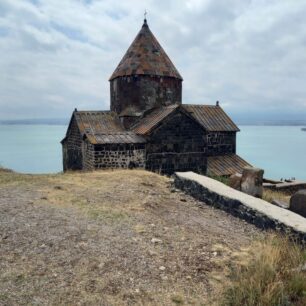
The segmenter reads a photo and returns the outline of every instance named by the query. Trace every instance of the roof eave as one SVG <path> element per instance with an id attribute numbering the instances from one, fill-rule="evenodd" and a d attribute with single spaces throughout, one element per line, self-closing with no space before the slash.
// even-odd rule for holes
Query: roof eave
<path id="1" fill-rule="evenodd" d="M 59 142 L 63 145 L 66 140 L 67 140 L 67 136 L 66 136 Z"/>

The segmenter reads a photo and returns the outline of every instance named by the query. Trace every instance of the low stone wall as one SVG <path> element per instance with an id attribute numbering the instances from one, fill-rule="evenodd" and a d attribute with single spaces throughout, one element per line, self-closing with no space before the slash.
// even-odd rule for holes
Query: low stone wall
<path id="1" fill-rule="evenodd" d="M 284 182 L 286 183 L 270 184 L 264 184 L 264 188 L 268 189 L 285 193 L 289 195 L 291 195 L 300 190 L 305 189 L 306 189 L 306 183 L 304 182 L 287 182 L 289 183 Z"/>
<path id="2" fill-rule="evenodd" d="M 292 236 L 296 239 L 306 244 L 306 218 L 285 209 L 278 207 L 260 199 L 250 196 L 227 186 L 222 183 L 207 177 L 191 172 L 176 172 L 174 176 L 174 183 L 175 187 L 180 189 L 206 204 L 219 208 L 250 223 L 252 223 L 263 229 L 273 229 L 285 232 Z"/>

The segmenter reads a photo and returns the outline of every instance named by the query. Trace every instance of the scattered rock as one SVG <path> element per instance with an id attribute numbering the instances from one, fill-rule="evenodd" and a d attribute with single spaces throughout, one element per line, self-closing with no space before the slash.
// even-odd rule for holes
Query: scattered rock
<path id="1" fill-rule="evenodd" d="M 150 256 L 154 256 L 158 255 L 158 253 L 154 251 L 149 250 L 148 252 Z"/>
<path id="2" fill-rule="evenodd" d="M 173 184 L 175 180 L 173 174 L 169 179 L 169 183 L 172 184 Z"/>
<path id="3" fill-rule="evenodd" d="M 180 201 L 184 202 L 188 202 L 187 201 L 185 198 L 181 198 Z"/>
<path id="4" fill-rule="evenodd" d="M 160 266 L 159 269 L 159 270 L 164 271 L 166 268 L 164 266 Z"/>
<path id="5" fill-rule="evenodd" d="M 263 192 L 263 178 L 264 170 L 256 168 L 250 167 L 245 167 L 243 170 L 241 181 L 241 191 L 250 195 L 260 198 L 262 198 Z"/>
<path id="6" fill-rule="evenodd" d="M 162 243 L 162 240 L 157 238 L 152 238 L 151 241 L 153 243 L 157 243 L 155 244 L 159 243 Z"/>
<path id="7" fill-rule="evenodd" d="M 241 183 L 242 175 L 238 173 L 234 173 L 236 174 L 231 175 L 229 179 L 229 186 L 235 189 L 240 191 L 241 189 Z"/>
<path id="8" fill-rule="evenodd" d="M 302 272 L 306 272 L 306 263 L 304 264 L 303 264 L 294 269 L 292 269 L 292 271 L 296 272 L 300 272 L 298 273 Z"/>
<path id="9" fill-rule="evenodd" d="M 62 190 L 65 189 L 61 186 L 54 186 L 54 189 L 58 190 Z"/>
<path id="10" fill-rule="evenodd" d="M 3 235 L 3 237 L 1 237 L 1 240 L 5 240 L 8 239 L 9 236 L 7 235 Z"/>
<path id="11" fill-rule="evenodd" d="M 290 199 L 290 204 L 289 209 L 294 212 L 306 218 L 306 189 L 296 192 Z"/>
<path id="12" fill-rule="evenodd" d="M 296 269 L 294 269 L 298 272 L 306 272 L 306 263 L 305 263 L 303 264 L 302 264 Z"/>

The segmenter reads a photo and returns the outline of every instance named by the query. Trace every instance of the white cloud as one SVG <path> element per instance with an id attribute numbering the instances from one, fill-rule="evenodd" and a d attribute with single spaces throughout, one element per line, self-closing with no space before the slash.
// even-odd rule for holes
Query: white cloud
<path id="1" fill-rule="evenodd" d="M 297 110 L 306 113 L 306 51 L 306 1 L 229 0 L 147 1 L 136 0 L 122 1 L 110 1 L 41 0 L 34 1 L 2 0 L 0 4 L 0 119 L 44 117 L 68 117 L 74 108 L 85 109 L 109 109 L 109 86 L 108 79 L 128 47 L 140 29 L 144 10 L 148 11 L 149 26 L 171 58 L 184 78 L 183 95 L 185 103 L 213 103 L 218 99 L 226 109 L 232 112 L 255 111 L 265 109 L 275 111 Z"/>

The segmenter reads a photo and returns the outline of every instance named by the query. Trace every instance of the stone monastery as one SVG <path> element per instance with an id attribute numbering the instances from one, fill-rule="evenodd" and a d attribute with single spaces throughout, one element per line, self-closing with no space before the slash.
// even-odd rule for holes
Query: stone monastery
<path id="1" fill-rule="evenodd" d="M 63 170 L 88 170 L 114 168 L 142 168 L 164 174 L 170 174 L 176 171 L 192 171 L 212 175 L 230 175 L 237 172 L 241 173 L 243 167 L 250 165 L 236 154 L 236 133 L 240 130 L 223 110 L 218 102 L 214 105 L 202 105 L 182 104 L 182 77 L 155 37 L 150 30 L 146 18 L 140 31 L 110 78 L 110 111 L 80 111 L 75 109 L 72 115 L 65 138 L 61 141 L 63 150 Z"/>

